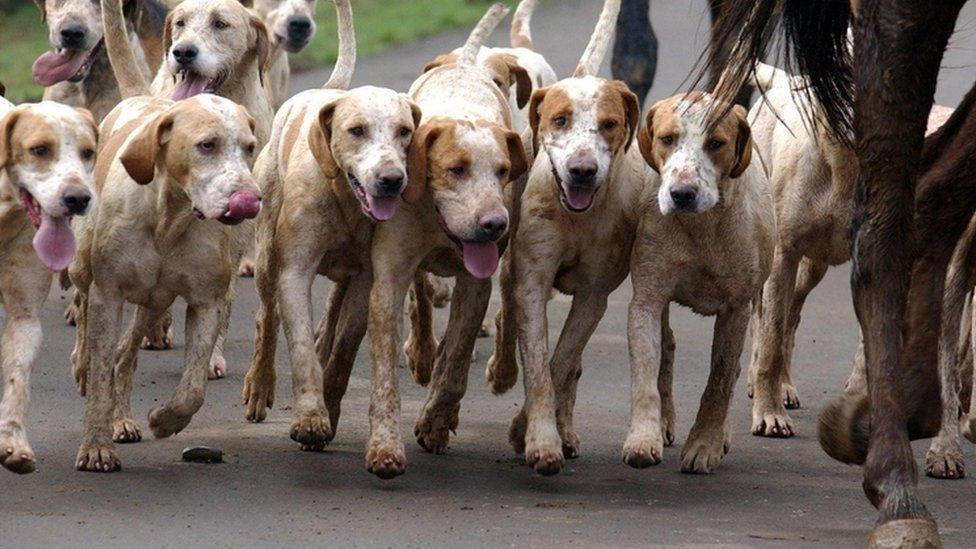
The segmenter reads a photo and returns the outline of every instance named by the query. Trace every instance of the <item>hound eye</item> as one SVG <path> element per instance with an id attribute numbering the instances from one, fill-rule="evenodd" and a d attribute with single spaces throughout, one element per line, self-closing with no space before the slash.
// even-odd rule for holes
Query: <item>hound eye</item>
<path id="1" fill-rule="evenodd" d="M 452 174 L 456 176 L 463 176 L 466 170 L 465 166 L 461 165 L 460 165 L 450 168 L 449 169 L 449 170 Z"/>
<path id="2" fill-rule="evenodd" d="M 82 159 L 86 161 L 90 160 L 95 156 L 95 152 L 93 149 L 87 148 L 81 151 L 81 155 Z"/>
<path id="3" fill-rule="evenodd" d="M 498 177 L 502 179 L 506 177 L 507 176 L 509 172 L 508 168 L 499 168 L 496 173 Z"/>
<path id="4" fill-rule="evenodd" d="M 400 129 L 398 133 L 400 137 L 406 137 L 410 135 L 412 131 L 408 128 L 404 127 Z"/>
<path id="5" fill-rule="evenodd" d="M 185 26 L 185 22 L 183 19 L 179 19 L 175 22 L 175 26 L 179 28 L 181 28 Z"/>
<path id="6" fill-rule="evenodd" d="M 42 145 L 36 146 L 29 149 L 29 151 L 34 157 L 42 158 L 46 157 L 50 155 L 50 150 L 47 146 Z"/>
<path id="7" fill-rule="evenodd" d="M 567 123 L 567 117 L 563 116 L 556 116 L 552 121 L 555 126 L 559 128 L 564 127 Z"/>
<path id="8" fill-rule="evenodd" d="M 712 139 L 707 142 L 706 147 L 708 151 L 714 151 L 720 149 L 725 143 L 718 139 Z"/>
<path id="9" fill-rule="evenodd" d="M 497 80 L 493 80 L 494 83 L 500 88 L 501 88 L 504 86 L 502 82 L 501 81 L 496 79 Z"/>
<path id="10" fill-rule="evenodd" d="M 246 146 L 245 149 L 247 156 L 253 156 L 255 149 L 255 144 L 251 143 Z"/>
<path id="11" fill-rule="evenodd" d="M 663 144 L 667 146 L 671 146 L 674 142 L 674 137 L 670 135 L 668 135 L 660 138 L 660 140 Z"/>
<path id="12" fill-rule="evenodd" d="M 216 148 L 216 142 L 212 140 L 208 140 L 210 141 L 205 141 L 198 144 L 197 146 L 199 150 L 205 153 L 209 153 L 213 152 Z"/>
<path id="13" fill-rule="evenodd" d="M 348 131 L 350 134 L 356 137 L 362 137 L 365 133 L 365 132 L 364 128 L 360 126 L 355 126 L 357 127 L 350 128 Z"/>
<path id="14" fill-rule="evenodd" d="M 602 131 L 611 131 L 617 127 L 617 121 L 613 120 L 608 120 L 601 123 L 600 127 Z"/>
<path id="15" fill-rule="evenodd" d="M 223 21 L 218 19 L 213 22 L 213 25 L 215 29 L 221 30 L 225 29 L 229 27 L 229 24 Z"/>

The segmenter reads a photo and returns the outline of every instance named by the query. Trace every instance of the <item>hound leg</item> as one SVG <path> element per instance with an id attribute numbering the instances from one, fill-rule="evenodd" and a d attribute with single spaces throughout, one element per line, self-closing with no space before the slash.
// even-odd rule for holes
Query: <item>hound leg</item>
<path id="1" fill-rule="evenodd" d="M 797 280 L 792 302 L 788 313 L 783 342 L 784 347 L 783 354 L 784 365 L 783 370 L 782 392 L 784 399 L 784 404 L 787 409 L 800 409 L 800 401 L 797 390 L 791 379 L 792 361 L 795 345 L 795 337 L 801 318 L 801 313 L 806 299 L 810 293 L 819 283 L 827 272 L 828 264 L 814 262 L 808 258 L 803 258 L 799 265 Z"/>
<path id="2" fill-rule="evenodd" d="M 131 397 L 134 373 L 137 367 L 138 354 L 141 342 L 145 334 L 156 325 L 156 321 L 166 310 L 155 311 L 139 306 L 136 310 L 129 331 L 123 338 L 117 353 L 114 372 L 115 381 L 114 386 L 113 441 L 119 443 L 130 443 L 139 442 L 142 436 L 138 424 L 132 419 L 131 406 Z"/>
<path id="3" fill-rule="evenodd" d="M 346 391 L 351 373 L 359 348 L 367 330 L 369 296 L 372 278 L 367 272 L 354 277 L 347 282 L 348 289 L 343 290 L 343 300 L 339 311 L 335 342 L 332 346 L 324 367 L 324 386 L 323 391 L 325 403 L 334 435 L 338 425 L 341 408 L 341 401 Z"/>
<path id="4" fill-rule="evenodd" d="M 414 279 L 409 292 L 409 303 L 410 329 L 408 337 L 403 349 L 408 367 L 415 382 L 422 386 L 427 386 L 431 379 L 431 373 L 433 369 L 438 347 L 437 341 L 433 331 L 433 311 L 432 292 L 426 271 L 418 270 L 414 275 Z"/>
<path id="5" fill-rule="evenodd" d="M 509 246 L 504 255 L 499 275 L 499 283 L 501 299 L 501 307 L 497 313 L 495 321 L 496 328 L 494 352 L 487 363 L 485 374 L 490 393 L 497 395 L 504 394 L 516 384 L 518 379 L 518 364 L 516 356 L 517 342 L 517 332 L 515 328 L 515 287 L 512 270 L 514 266 L 511 258 L 513 246 Z"/>

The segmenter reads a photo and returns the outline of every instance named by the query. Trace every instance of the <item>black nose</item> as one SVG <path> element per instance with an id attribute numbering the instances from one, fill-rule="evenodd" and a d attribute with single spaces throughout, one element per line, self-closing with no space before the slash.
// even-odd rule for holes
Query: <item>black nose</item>
<path id="1" fill-rule="evenodd" d="M 678 210 L 690 210 L 694 207 L 697 196 L 697 192 L 695 188 L 688 186 L 674 187 L 670 192 L 670 195 L 675 206 Z"/>
<path id="2" fill-rule="evenodd" d="M 198 47 L 191 45 L 187 46 L 183 46 L 172 49 L 172 53 L 176 61 L 181 65 L 187 65 L 193 62 L 199 52 Z"/>
<path id="3" fill-rule="evenodd" d="M 60 32 L 61 42 L 62 47 L 68 49 L 79 49 L 84 45 L 86 38 L 86 28 L 76 25 L 62 28 Z"/>
<path id="4" fill-rule="evenodd" d="M 479 218 L 479 227 L 481 236 L 488 240 L 496 240 L 502 236 L 506 230 L 508 221 L 506 216 L 499 214 L 490 214 Z"/>
<path id="5" fill-rule="evenodd" d="M 380 172 L 377 176 L 379 190 L 388 196 L 396 194 L 400 191 L 405 179 L 405 173 L 400 169 L 391 169 Z"/>
<path id="6" fill-rule="evenodd" d="M 85 213 L 91 200 L 91 195 L 84 193 L 77 193 L 63 196 L 61 200 L 62 204 L 72 215 Z"/>
<path id="7" fill-rule="evenodd" d="M 302 41 L 307 40 L 311 32 L 312 22 L 308 17 L 302 16 L 294 16 L 288 19 L 288 39 L 296 41 Z"/>
<path id="8" fill-rule="evenodd" d="M 594 182 L 598 169 L 596 162 L 589 160 L 584 160 L 580 161 L 570 161 L 568 166 L 571 182 L 577 185 L 590 185 Z"/>

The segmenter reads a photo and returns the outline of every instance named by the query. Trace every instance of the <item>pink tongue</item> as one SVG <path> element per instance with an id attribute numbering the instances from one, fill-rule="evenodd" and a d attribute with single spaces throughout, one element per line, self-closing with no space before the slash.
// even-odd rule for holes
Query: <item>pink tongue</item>
<path id="1" fill-rule="evenodd" d="M 227 216 L 232 218 L 249 219 L 256 217 L 261 209 L 261 200 L 257 195 L 250 191 L 244 190 L 240 190 L 231 195 L 228 204 L 228 209 Z"/>
<path id="2" fill-rule="evenodd" d="M 84 64 L 89 52 L 79 51 L 70 51 L 66 50 L 61 53 L 50 51 L 41 55 L 33 64 L 33 73 L 35 81 L 41 86 L 50 86 L 68 79 L 76 75 Z"/>
<path id="3" fill-rule="evenodd" d="M 375 197 L 366 193 L 366 198 L 370 211 L 375 218 L 380 221 L 384 221 L 392 218 L 396 211 L 396 197 Z"/>
<path id="4" fill-rule="evenodd" d="M 591 205 L 596 189 L 594 188 L 573 186 L 564 184 L 563 188 L 567 203 L 574 209 L 579 210 L 587 209 Z"/>
<path id="5" fill-rule="evenodd" d="M 70 264 L 76 249 L 75 239 L 71 229 L 68 217 L 62 217 L 54 218 L 42 212 L 41 217 L 41 223 L 33 239 L 33 246 L 38 257 L 47 268 L 55 272 L 63 270 Z"/>
<path id="6" fill-rule="evenodd" d="M 196 74 L 188 73 L 178 84 L 171 94 L 171 100 L 178 101 L 203 93 L 207 85 L 207 79 Z"/>
<path id="7" fill-rule="evenodd" d="M 467 271 L 476 278 L 483 279 L 487 278 L 493 275 L 498 266 L 499 260 L 498 248 L 496 242 L 462 242 L 462 256 L 463 262 Z"/>

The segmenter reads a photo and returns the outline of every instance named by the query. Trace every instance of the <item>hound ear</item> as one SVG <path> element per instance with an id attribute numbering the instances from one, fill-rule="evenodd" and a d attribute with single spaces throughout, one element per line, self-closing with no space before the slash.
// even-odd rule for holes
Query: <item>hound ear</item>
<path id="1" fill-rule="evenodd" d="M 512 131 L 505 131 L 505 139 L 511 166 L 510 168 L 508 182 L 513 182 L 523 175 L 528 170 L 528 164 L 523 143 L 520 136 L 516 133 Z"/>
<path id="2" fill-rule="evenodd" d="M 13 153 L 11 141 L 13 130 L 20 115 L 20 109 L 14 109 L 0 120 L 0 170 L 6 167 Z"/>
<path id="3" fill-rule="evenodd" d="M 340 174 L 340 169 L 331 151 L 332 123 L 338 100 L 327 102 L 320 110 L 315 124 L 311 125 L 308 136 L 310 149 L 322 172 L 328 179 L 337 179 Z"/>
<path id="4" fill-rule="evenodd" d="M 171 48 L 173 40 L 172 34 L 173 34 L 172 30 L 175 17 L 175 11 L 171 11 L 166 17 L 163 28 L 163 57 L 162 61 L 164 64 L 167 55 Z"/>
<path id="5" fill-rule="evenodd" d="M 415 130 L 420 127 L 422 117 L 422 113 L 421 109 L 417 103 L 411 98 L 407 94 L 402 94 L 405 100 L 410 108 Z"/>
<path id="6" fill-rule="evenodd" d="M 151 122 L 145 125 L 131 138 L 119 157 L 121 163 L 130 177 L 139 184 L 145 185 L 153 181 L 159 152 L 163 143 L 164 134 L 173 128 L 173 117 L 171 113 L 163 113 Z"/>
<path id="7" fill-rule="evenodd" d="M 611 81 L 608 85 L 619 93 L 625 108 L 628 128 L 628 135 L 625 147 L 626 152 L 629 148 L 638 129 L 640 116 L 640 105 L 637 97 L 623 81 Z"/>
<path id="8" fill-rule="evenodd" d="M 263 21 L 256 14 L 250 14 L 250 24 L 256 34 L 254 49 L 255 49 L 259 71 L 259 78 L 263 80 L 263 76 L 268 62 L 270 50 L 270 42 L 267 29 Z"/>
<path id="9" fill-rule="evenodd" d="M 653 153 L 654 134 L 653 125 L 653 120 L 660 103 L 651 107 L 646 114 L 644 124 L 638 134 L 638 143 L 641 154 L 647 164 L 658 173 L 661 172 Z"/>
<path id="10" fill-rule="evenodd" d="M 736 117 L 738 131 L 735 146 L 735 154 L 736 161 L 730 173 L 730 178 L 737 178 L 746 170 L 750 163 L 753 146 L 751 134 L 751 129 L 747 119 L 747 114 L 744 108 L 740 105 L 735 105 L 731 111 L 731 115 Z"/>
<path id="11" fill-rule="evenodd" d="M 541 113 L 539 111 L 549 89 L 548 87 L 538 89 L 532 93 L 529 105 L 528 117 L 533 136 L 533 146 L 535 154 L 539 155 L 539 129 Z"/>
<path id="12" fill-rule="evenodd" d="M 520 109 L 525 107 L 530 99 L 532 93 L 533 87 L 531 78 L 525 68 L 524 68 L 515 61 L 509 65 L 510 73 L 514 81 L 513 84 L 516 85 L 516 97 L 517 105 Z"/>
<path id="13" fill-rule="evenodd" d="M 425 73 L 438 67 L 456 62 L 457 56 L 452 53 L 439 55 L 425 65 L 422 72 Z"/>
<path id="14" fill-rule="evenodd" d="M 434 120 L 427 123 L 420 127 L 413 135 L 410 145 L 407 158 L 408 172 L 408 183 L 402 194 L 404 200 L 408 203 L 416 203 L 427 190 L 427 165 L 428 151 L 433 144 L 446 128 L 446 123 Z"/>

